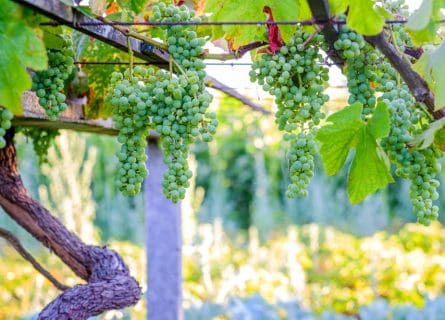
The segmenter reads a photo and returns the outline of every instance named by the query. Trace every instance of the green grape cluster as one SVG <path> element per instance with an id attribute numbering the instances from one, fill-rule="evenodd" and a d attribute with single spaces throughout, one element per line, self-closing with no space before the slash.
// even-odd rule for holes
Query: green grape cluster
<path id="1" fill-rule="evenodd" d="M 117 155 L 119 162 L 117 170 L 117 186 L 123 194 L 129 196 L 134 195 L 140 192 L 142 183 L 148 172 L 145 165 L 147 158 L 145 151 L 150 124 L 149 119 L 149 108 L 152 106 L 150 94 L 146 91 L 145 85 L 140 81 L 146 76 L 146 70 L 141 67 L 136 67 L 132 75 L 128 69 L 124 74 L 115 71 L 111 77 L 111 88 L 106 100 L 112 105 L 113 120 L 119 132 L 117 140 L 122 145 Z"/>
<path id="2" fill-rule="evenodd" d="M 27 128 L 22 128 L 21 131 L 24 135 L 32 140 L 33 148 L 37 156 L 39 164 L 48 163 L 48 151 L 50 147 L 54 144 L 55 138 L 59 135 L 59 131 L 56 129 L 46 129 L 34 127 Z"/>
<path id="3" fill-rule="evenodd" d="M 6 141 L 4 137 L 6 133 L 6 132 L 12 125 L 11 121 L 13 118 L 13 113 L 10 111 L 6 109 L 0 107 L 0 149 L 4 148 L 6 145 Z"/>
<path id="4" fill-rule="evenodd" d="M 363 36 L 352 31 L 345 25 L 340 28 L 340 35 L 338 40 L 334 43 L 334 47 L 341 55 L 345 59 L 347 66 L 347 73 L 346 71 L 348 89 L 350 94 L 348 101 L 349 105 L 355 102 L 361 102 L 363 106 L 363 117 L 371 114 L 375 106 L 376 101 L 374 89 L 371 84 L 376 80 L 376 75 L 373 69 L 378 59 L 378 55 L 375 51 L 365 40 Z"/>
<path id="5" fill-rule="evenodd" d="M 53 50 L 51 49 L 47 51 L 48 57 L 48 69 L 43 71 L 36 72 L 32 77 L 33 85 L 32 89 L 35 91 L 39 99 L 39 103 L 45 110 L 50 120 L 55 121 L 61 112 L 65 111 L 68 105 L 65 103 L 66 97 L 63 91 L 64 91 L 65 82 L 72 73 L 74 66 L 74 51 L 72 47 L 72 40 L 68 37 L 64 35 L 64 44 L 62 50 Z"/>
<path id="6" fill-rule="evenodd" d="M 295 196 L 304 197 L 308 195 L 307 189 L 309 185 L 310 181 L 314 174 L 314 155 L 316 152 L 316 143 L 312 134 L 300 133 L 291 138 L 291 145 L 287 157 L 290 163 L 289 169 L 291 182 L 288 187 L 285 195 L 289 198 L 294 198 Z"/>
<path id="7" fill-rule="evenodd" d="M 267 93 L 268 92 L 274 96 L 278 109 L 275 115 L 278 128 L 286 133 L 284 139 L 290 141 L 289 164 L 291 182 L 286 193 L 288 197 L 301 196 L 306 196 L 309 179 L 313 176 L 315 148 L 315 144 L 312 133 L 325 115 L 322 111 L 322 106 L 328 101 L 328 96 L 323 93 L 328 77 L 328 69 L 323 66 L 324 61 L 319 49 L 324 46 L 324 38 L 321 34 L 313 36 L 299 28 L 286 45 L 285 45 L 274 55 L 265 54 L 258 60 L 254 62 L 250 74 L 251 82 L 257 81 Z"/>
<path id="8" fill-rule="evenodd" d="M 388 80 L 382 87 L 385 91 L 381 98 L 389 107 L 390 112 L 391 128 L 389 135 L 380 143 L 387 153 L 392 162 L 397 165 L 396 174 L 400 177 L 411 180 L 410 191 L 410 197 L 413 209 L 420 223 L 427 225 L 433 220 L 437 219 L 439 210 L 433 202 L 438 199 L 438 193 L 439 181 L 435 179 L 441 169 L 438 159 L 440 156 L 440 151 L 433 146 L 424 149 L 416 150 L 411 150 L 408 146 L 413 139 L 411 135 L 417 132 L 416 125 L 419 121 L 419 114 L 416 110 L 414 100 L 405 84 L 397 88 L 395 80 Z"/>
<path id="9" fill-rule="evenodd" d="M 215 114 L 207 111 L 213 97 L 205 90 L 204 80 L 206 76 L 204 63 L 199 57 L 203 52 L 204 39 L 198 38 L 196 32 L 186 26 L 175 26 L 164 28 L 164 37 L 168 44 L 171 57 L 171 70 L 175 71 L 176 75 L 161 69 L 135 67 L 132 80 L 129 71 L 123 74 L 113 73 L 110 92 L 106 100 L 113 106 L 113 118 L 120 132 L 118 139 L 122 146 L 118 155 L 120 162 L 118 185 L 124 194 L 131 195 L 139 192 L 141 183 L 147 173 L 145 167 L 146 157 L 144 153 L 149 128 L 155 129 L 159 133 L 161 145 L 167 170 L 164 175 L 163 188 L 165 196 L 175 202 L 184 198 L 192 173 L 188 165 L 188 160 L 190 145 L 199 138 L 207 142 L 212 140 L 212 136 L 216 130 L 217 122 Z M 191 21 L 195 14 L 186 8 L 161 3 L 153 5 L 153 15 L 150 21 Z"/>
<path id="10" fill-rule="evenodd" d="M 217 122 L 215 114 L 207 111 L 213 97 L 205 89 L 204 80 L 206 76 L 205 65 L 199 57 L 204 51 L 205 40 L 198 37 L 196 31 L 188 26 L 175 25 L 170 27 L 163 28 L 171 59 L 172 67 L 178 76 L 174 77 L 164 70 L 159 70 L 156 74 L 149 77 L 147 85 L 152 94 L 153 100 L 152 119 L 154 127 L 161 137 L 161 144 L 167 169 L 164 175 L 163 188 L 165 196 L 175 202 L 184 198 L 186 189 L 189 185 L 189 180 L 192 175 L 187 162 L 191 143 L 200 138 L 207 142 L 211 141 L 216 130 Z M 165 5 L 164 3 L 159 3 L 153 7 L 153 15 L 150 21 L 157 22 L 167 22 L 200 21 L 193 11 L 189 11 L 186 6 Z"/>

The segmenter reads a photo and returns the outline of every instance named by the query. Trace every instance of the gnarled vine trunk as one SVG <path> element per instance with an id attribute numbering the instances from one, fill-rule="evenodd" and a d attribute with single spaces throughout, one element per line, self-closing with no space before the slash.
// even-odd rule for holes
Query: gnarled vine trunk
<path id="1" fill-rule="evenodd" d="M 78 285 L 63 292 L 40 313 L 38 319 L 77 320 L 87 319 L 108 310 L 119 309 L 135 304 L 140 298 L 141 290 L 138 283 L 130 274 L 127 266 L 116 252 L 105 247 L 86 245 L 74 234 L 65 228 L 63 224 L 53 216 L 39 203 L 32 198 L 23 183 L 18 171 L 16 151 L 13 141 L 14 130 L 10 129 L 6 134 L 7 145 L 4 149 L 0 149 L 0 204 L 8 215 L 57 256 L 81 278 L 85 280 L 86 284 Z"/>

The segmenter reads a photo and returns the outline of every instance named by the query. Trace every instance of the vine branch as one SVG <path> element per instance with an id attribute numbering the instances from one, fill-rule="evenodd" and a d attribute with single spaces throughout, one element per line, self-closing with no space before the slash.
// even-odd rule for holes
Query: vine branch
<path id="1" fill-rule="evenodd" d="M 86 284 L 79 285 L 65 290 L 38 314 L 38 320 L 68 320 L 73 319 L 84 320 L 108 310 L 119 309 L 135 304 L 141 298 L 141 289 L 137 281 L 130 275 L 129 270 L 121 258 L 116 252 L 105 247 L 93 246 L 84 243 L 39 203 L 32 198 L 25 187 L 18 171 L 16 150 L 13 142 L 14 127 L 6 132 L 5 139 L 7 143 L 6 147 L 0 150 L 0 205 L 8 215 L 31 234 L 35 238 L 54 253 L 81 278 L 85 280 Z"/>
<path id="2" fill-rule="evenodd" d="M 235 90 L 227 86 L 216 79 L 211 77 L 207 77 L 206 80 L 206 84 L 207 86 L 218 90 L 223 92 L 232 97 L 240 101 L 245 104 L 245 105 L 258 112 L 262 113 L 266 115 L 270 115 L 272 113 L 261 106 L 253 102 L 249 99 Z"/>
<path id="3" fill-rule="evenodd" d="M 0 237 L 4 238 L 21 256 L 33 266 L 35 270 L 36 270 L 40 273 L 48 280 L 58 289 L 62 291 L 69 289 L 69 287 L 59 282 L 53 275 L 40 265 L 34 257 L 24 248 L 19 239 L 12 234 L 12 233 L 5 229 L 0 227 Z"/>
<path id="4" fill-rule="evenodd" d="M 424 79 L 412 69 L 411 64 L 392 44 L 388 42 L 383 31 L 381 33 L 375 36 L 370 36 L 364 37 L 368 42 L 381 51 L 383 55 L 387 58 L 392 65 L 398 72 L 408 86 L 416 101 L 424 104 L 436 120 L 445 117 L 445 108 L 435 111 L 434 97 L 433 93 L 429 90 L 428 86 Z"/>

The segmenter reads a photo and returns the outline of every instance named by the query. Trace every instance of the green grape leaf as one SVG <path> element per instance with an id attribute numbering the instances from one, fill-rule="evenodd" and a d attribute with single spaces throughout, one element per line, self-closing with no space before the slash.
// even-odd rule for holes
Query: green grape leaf
<path id="1" fill-rule="evenodd" d="M 141 12 L 145 7 L 146 3 L 147 5 L 147 0 L 117 0 L 117 2 L 121 8 L 128 9 L 132 11 L 137 14 Z"/>
<path id="2" fill-rule="evenodd" d="M 42 70 L 47 68 L 47 59 L 45 47 L 43 41 L 39 38 L 34 30 L 28 26 L 26 19 L 23 19 L 22 11 L 21 7 L 7 0 L 0 0 L 0 6 L 2 9 L 0 12 L 0 41 L 2 48 L 0 51 L 0 100 L 2 105 L 16 114 L 22 113 L 22 105 L 21 100 L 23 92 L 31 88 L 32 81 L 30 76 L 25 69 L 28 67 L 37 70 Z"/>
<path id="3" fill-rule="evenodd" d="M 431 62 L 431 75 L 435 82 L 434 90 L 433 91 L 435 95 L 435 104 L 436 110 L 443 108 L 445 105 L 445 45 L 445 39 L 438 48 L 434 52 L 431 57 L 432 61 Z"/>
<path id="4" fill-rule="evenodd" d="M 45 28 L 44 31 L 43 36 L 43 40 L 47 49 L 61 50 L 63 48 L 65 41 L 59 36 L 63 34 L 63 30 L 60 26 L 59 27 L 55 27 Z"/>
<path id="5" fill-rule="evenodd" d="M 434 51 L 434 49 L 428 46 L 426 47 L 425 47 L 424 51 L 420 58 L 413 64 L 413 70 L 417 72 L 428 84 L 430 88 L 434 85 L 433 83 L 433 79 L 431 75 L 431 56 Z"/>
<path id="6" fill-rule="evenodd" d="M 407 29 L 418 31 L 423 29 L 427 27 L 430 21 L 432 15 L 433 9 L 433 0 L 424 0 L 419 8 L 410 16 L 406 25 Z"/>
<path id="7" fill-rule="evenodd" d="M 443 128 L 442 128 L 436 132 L 434 139 L 434 143 L 440 150 L 445 151 L 445 129 Z"/>
<path id="8" fill-rule="evenodd" d="M 376 141 L 375 137 L 364 127 L 359 134 L 359 140 L 351 167 L 348 176 L 348 195 L 351 203 L 356 204 L 361 202 L 369 195 L 384 187 L 389 183 L 394 182 L 394 181 L 389 170 L 389 165 L 385 154 Z"/>
<path id="9" fill-rule="evenodd" d="M 328 117 L 327 121 L 331 125 L 326 125 L 319 129 L 316 136 L 321 145 L 320 152 L 327 175 L 335 175 L 341 168 L 345 162 L 351 148 L 355 147 L 357 142 L 356 138 L 359 131 L 363 128 L 364 124 L 361 119 L 362 105 L 359 103 L 355 103 Z"/>
<path id="10" fill-rule="evenodd" d="M 445 1 L 441 0 L 424 0 L 421 5 L 409 18 L 407 24 L 407 28 L 410 33 L 413 40 L 417 45 L 421 45 L 428 42 L 432 42 L 436 39 L 437 35 L 437 31 L 440 25 L 438 21 L 442 19 L 443 15 L 440 9 L 445 7 Z"/>
<path id="11" fill-rule="evenodd" d="M 376 141 L 388 135 L 390 127 L 389 114 L 386 104 L 380 102 L 377 106 L 373 116 L 367 123 L 361 119 L 361 115 L 363 107 L 360 103 L 355 103 L 330 116 L 327 120 L 328 124 L 319 129 L 316 137 L 320 144 L 320 152 L 327 175 L 333 175 L 337 173 L 344 164 L 348 155 L 352 149 L 356 149 L 349 172 L 348 177 L 348 193 L 351 203 L 355 204 L 360 202 L 365 199 L 368 195 L 384 187 L 393 180 L 389 170 L 389 163 L 383 151 Z"/>
<path id="12" fill-rule="evenodd" d="M 435 96 L 435 110 L 445 107 L 445 90 L 442 88 L 445 88 L 445 40 L 435 49 L 428 49 L 424 52 L 419 60 L 415 63 L 413 67 L 415 71 L 419 73 L 425 80 L 428 84 L 429 87 Z"/>
<path id="13" fill-rule="evenodd" d="M 389 111 L 385 103 L 379 102 L 377 105 L 372 117 L 367 124 L 367 131 L 376 139 L 380 139 L 389 135 L 390 129 L 390 116 Z"/>
<path id="14" fill-rule="evenodd" d="M 348 195 L 352 204 L 356 204 L 362 201 L 369 195 L 384 187 L 389 183 L 394 182 L 389 169 L 389 162 L 386 155 L 380 146 L 378 145 L 377 140 L 387 136 L 390 130 L 390 118 L 389 111 L 386 104 L 381 102 L 377 106 L 372 117 L 368 122 L 361 130 L 354 157 L 349 173 L 348 180 Z"/>
<path id="15" fill-rule="evenodd" d="M 10 47 L 7 46 L 0 51 L 0 97 L 1 105 L 5 107 L 16 114 L 22 114 L 22 104 L 21 99 L 24 92 L 31 88 L 31 79 L 25 68 L 24 68 L 15 54 Z M 4 43 L 3 35 L 0 35 L 0 42 Z"/>
<path id="16" fill-rule="evenodd" d="M 427 129 L 420 134 L 416 136 L 409 146 L 419 149 L 423 149 L 427 148 L 432 145 L 436 138 L 436 134 L 438 137 L 438 143 L 444 145 L 442 137 L 443 133 L 443 129 L 445 125 L 445 118 L 432 122 Z"/>
<path id="17" fill-rule="evenodd" d="M 349 0 L 349 10 L 347 18 L 347 24 L 350 28 L 359 33 L 365 35 L 375 35 L 381 32 L 383 28 L 385 22 L 383 16 L 378 12 L 374 8 L 374 0 Z"/>
<path id="18" fill-rule="evenodd" d="M 274 1 L 270 0 L 247 0 L 243 1 L 235 0 L 208 0 L 206 3 L 205 12 L 212 13 L 208 21 L 243 21 L 248 20 L 257 21 L 265 21 L 266 17 L 262 10 L 266 6 L 271 7 L 274 20 L 295 20 L 299 18 L 300 6 L 299 1 L 291 0 Z M 234 49 L 252 42 L 265 39 L 266 29 L 264 26 L 250 26 L 226 25 L 219 27 L 212 28 L 213 34 L 213 39 L 217 39 L 223 37 L 229 42 Z M 280 26 L 279 28 L 284 41 L 288 40 L 295 30 L 295 26 Z"/>
<path id="19" fill-rule="evenodd" d="M 349 0 L 329 0 L 329 6 L 332 15 L 336 16 L 345 12 L 346 12 L 349 2 Z"/>

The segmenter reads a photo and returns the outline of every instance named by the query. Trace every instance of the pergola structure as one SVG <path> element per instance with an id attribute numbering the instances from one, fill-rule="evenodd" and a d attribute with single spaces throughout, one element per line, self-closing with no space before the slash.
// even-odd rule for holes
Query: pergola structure
<path id="1" fill-rule="evenodd" d="M 147 151 L 149 155 L 148 167 L 151 174 L 144 185 L 147 261 L 147 271 L 148 287 L 147 300 L 148 316 L 150 320 L 175 320 L 182 319 L 181 234 L 181 217 L 180 206 L 167 200 L 162 193 L 162 175 L 165 168 L 160 150 L 157 145 L 157 135 L 153 131 Z M 131 35 L 131 31 L 110 26 L 99 20 L 87 17 L 75 8 L 69 6 L 58 0 L 13 0 L 52 19 L 58 23 L 68 26 L 123 51 L 128 52 L 128 42 L 135 56 L 149 63 L 157 64 L 161 67 L 168 67 L 169 55 L 166 51 Z M 65 129 L 111 135 L 118 134 L 111 120 L 86 119 L 83 110 L 84 100 L 78 99 L 68 101 L 69 108 L 54 122 L 48 120 L 34 93 L 26 92 L 23 97 L 23 115 L 14 118 L 14 125 L 61 129 Z M 389 60 L 397 70 L 410 88 L 417 100 L 424 103 L 432 114 L 437 118 L 445 116 L 445 109 L 434 112 L 434 97 L 421 77 L 414 72 L 409 64 L 391 44 L 387 42 L 383 34 L 371 37 L 366 40 L 380 50 Z M 333 48 L 333 44 L 338 35 L 335 25 L 329 22 L 331 17 L 327 0 L 308 0 L 315 21 L 323 25 L 322 32 L 331 46 L 332 52 L 328 52 L 330 58 L 337 64 L 345 63 Z M 208 77 L 205 83 L 210 87 L 217 89 L 241 101 L 254 110 L 269 113 L 264 109 L 233 89 L 226 86 L 214 78 Z M 76 274 L 84 275 L 85 271 L 79 265 Z M 70 265 L 73 269 L 74 262 Z"/>

